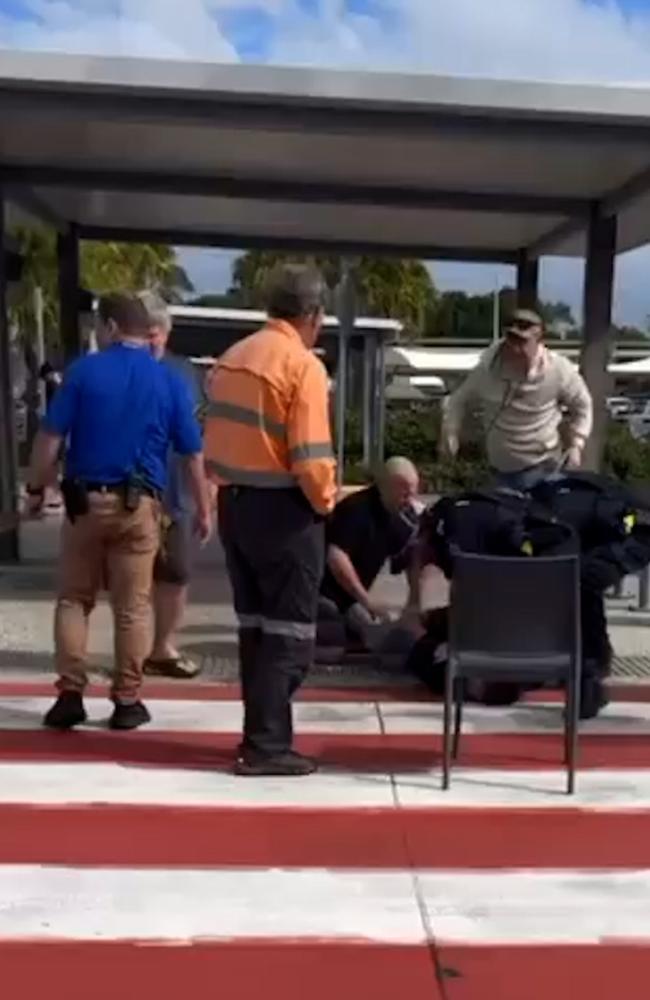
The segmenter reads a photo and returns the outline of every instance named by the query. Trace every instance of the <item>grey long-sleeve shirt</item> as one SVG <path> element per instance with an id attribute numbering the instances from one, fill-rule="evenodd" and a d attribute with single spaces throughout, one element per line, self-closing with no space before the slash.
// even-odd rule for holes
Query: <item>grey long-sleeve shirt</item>
<path id="1" fill-rule="evenodd" d="M 444 409 L 442 435 L 449 450 L 456 450 L 464 416 L 469 407 L 476 405 L 480 408 L 486 435 L 486 450 L 491 467 L 502 472 L 513 472 L 536 465 L 546 460 L 559 458 L 561 452 L 560 425 L 565 422 L 571 445 L 583 446 L 591 433 L 593 422 L 593 411 L 590 393 L 581 375 L 568 359 L 542 346 L 535 363 L 525 378 L 515 371 L 502 355 L 501 345 L 494 345 L 483 354 L 478 365 L 456 392 L 447 399 Z"/>

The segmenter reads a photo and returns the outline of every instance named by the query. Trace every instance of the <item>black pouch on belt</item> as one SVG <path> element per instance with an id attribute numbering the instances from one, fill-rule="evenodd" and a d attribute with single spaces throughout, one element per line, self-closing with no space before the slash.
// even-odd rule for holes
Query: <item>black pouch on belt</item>
<path id="1" fill-rule="evenodd" d="M 85 484 L 78 480 L 64 479 L 61 484 L 61 492 L 63 497 L 66 514 L 70 522 L 74 524 L 76 518 L 84 516 L 88 513 L 89 509 L 88 493 Z"/>

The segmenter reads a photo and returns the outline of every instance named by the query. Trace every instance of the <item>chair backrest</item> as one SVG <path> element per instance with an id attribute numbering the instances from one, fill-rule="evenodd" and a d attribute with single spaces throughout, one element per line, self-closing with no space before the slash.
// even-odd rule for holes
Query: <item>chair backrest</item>
<path id="1" fill-rule="evenodd" d="M 579 614 L 579 561 L 576 555 L 532 558 L 505 558 L 457 553 L 455 558 L 450 601 L 450 644 L 457 654 L 486 652 L 492 658 L 502 656 L 542 657 L 561 654 L 570 655 L 576 650 L 580 627 Z"/>

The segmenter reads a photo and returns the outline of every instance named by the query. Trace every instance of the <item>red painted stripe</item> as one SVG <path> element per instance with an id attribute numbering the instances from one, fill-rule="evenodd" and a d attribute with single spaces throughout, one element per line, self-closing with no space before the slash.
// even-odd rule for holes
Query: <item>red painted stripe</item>
<path id="1" fill-rule="evenodd" d="M 441 964 L 448 974 L 444 980 L 445 1000 L 567 1000 L 614 1000 L 648 1000 L 650 978 L 650 947 L 643 945 L 609 943 L 598 946 L 504 947 L 444 947 L 438 949 Z"/>
<path id="2" fill-rule="evenodd" d="M 48 731 L 0 730 L 0 761 L 81 762 L 111 761 L 126 764 L 225 770 L 232 766 L 239 735 L 234 733 L 170 732 L 143 731 L 134 733 L 91 732 L 53 733 Z M 319 759 L 323 766 L 376 773 L 422 771 L 439 765 L 443 738 L 439 735 L 415 734 L 402 735 L 342 734 L 321 733 L 298 736 L 295 744 L 300 751 Z M 562 735 L 549 733 L 531 734 L 463 735 L 457 767 L 529 770 L 554 770 L 563 768 Z M 643 735 L 590 735 L 581 735 L 579 746 L 579 768 L 590 769 L 650 768 L 650 737 Z"/>
<path id="3" fill-rule="evenodd" d="M 434 697 L 420 684 L 380 684 L 360 687 L 336 686 L 328 687 L 306 686 L 299 691 L 296 700 L 304 702 L 347 702 L 351 703 L 379 701 L 401 703 L 441 701 Z M 231 701 L 240 699 L 240 685 L 192 681 L 145 680 L 144 694 L 147 698 L 164 700 Z M 11 697 L 45 697 L 54 696 L 53 683 L 42 681 L 0 681 L 0 698 Z M 612 701 L 650 703 L 650 684 L 627 684 L 613 683 L 608 685 L 608 692 Z M 563 696 L 557 691 L 540 691 L 529 694 L 524 701 L 563 701 Z M 96 683 L 89 686 L 87 695 L 98 697 L 107 697 L 108 685 Z"/>
<path id="4" fill-rule="evenodd" d="M 279 942 L 240 942 L 196 945 L 189 947 L 126 943 L 2 943 L 0 947 L 0 981 L 11 986 L 8 993 L 22 1000 L 115 1000 L 116 995 L 127 1000 L 176 1000 L 187 996 L 194 1000 L 261 1000 L 330 1000 L 337 996 L 351 1000 L 394 1000 L 402 995 L 412 1000 L 444 1000 L 436 983 L 430 950 L 426 947 L 396 947 L 350 943 Z"/>
<path id="5" fill-rule="evenodd" d="M 382 701 L 403 703 L 429 701 L 433 700 L 425 688 L 419 685 L 382 685 L 359 687 L 305 687 L 299 691 L 296 700 L 304 702 L 347 702 L 352 703 Z M 145 680 L 144 697 L 152 699 L 188 701 L 236 701 L 240 700 L 240 687 L 236 684 L 205 683 L 198 681 L 183 681 Z M 0 699 L 10 697 L 55 697 L 53 683 L 44 682 L 0 681 Z M 94 683 L 87 688 L 87 695 L 93 697 L 108 697 L 108 685 Z"/>
<path id="6" fill-rule="evenodd" d="M 304 867 L 393 869 L 410 867 L 481 869 L 518 868 L 599 868 L 630 869 L 650 867 L 650 813 L 592 813 L 581 810 L 506 810 L 498 813 L 483 809 L 463 810 L 411 810 L 383 809 L 339 810 L 188 808 L 98 806 L 40 807 L 0 805 L 0 863 L 157 867 Z"/>

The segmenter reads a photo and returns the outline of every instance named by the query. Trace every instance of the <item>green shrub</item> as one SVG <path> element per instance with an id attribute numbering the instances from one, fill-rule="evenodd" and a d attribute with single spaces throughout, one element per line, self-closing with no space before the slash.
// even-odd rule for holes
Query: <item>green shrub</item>
<path id="1" fill-rule="evenodd" d="M 608 434 L 604 454 L 604 470 L 610 474 L 626 482 L 635 483 L 646 482 L 650 481 L 650 442 L 646 440 L 635 440 L 630 433 L 626 425 L 612 422 L 608 429 Z"/>

